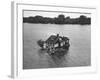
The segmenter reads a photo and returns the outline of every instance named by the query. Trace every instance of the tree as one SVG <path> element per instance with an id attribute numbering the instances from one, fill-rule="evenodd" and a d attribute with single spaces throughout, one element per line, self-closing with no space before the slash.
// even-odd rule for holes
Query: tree
<path id="1" fill-rule="evenodd" d="M 38 40 L 37 43 L 43 50 L 44 42 L 43 40 Z"/>
<path id="2" fill-rule="evenodd" d="M 64 24 L 65 22 L 65 16 L 62 14 L 58 15 L 58 17 L 56 19 L 56 23 L 59 24 Z"/>
<path id="3" fill-rule="evenodd" d="M 86 16 L 82 15 L 81 15 L 79 19 L 79 23 L 82 24 L 86 24 L 87 20 Z"/>

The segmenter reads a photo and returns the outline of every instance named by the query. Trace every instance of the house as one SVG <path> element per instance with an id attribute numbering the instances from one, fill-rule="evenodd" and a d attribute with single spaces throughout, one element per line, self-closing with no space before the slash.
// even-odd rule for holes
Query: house
<path id="1" fill-rule="evenodd" d="M 67 37 L 62 36 L 64 37 L 60 36 L 59 35 L 59 34 L 55 35 L 52 35 L 46 40 L 44 44 L 44 48 L 46 48 L 51 51 L 53 51 L 57 48 L 68 48 L 69 46 L 69 38 Z"/>

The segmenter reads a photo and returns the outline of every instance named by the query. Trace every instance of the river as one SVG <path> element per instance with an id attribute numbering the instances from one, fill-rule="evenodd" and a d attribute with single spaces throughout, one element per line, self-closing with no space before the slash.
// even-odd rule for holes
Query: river
<path id="1" fill-rule="evenodd" d="M 23 26 L 23 69 L 32 69 L 45 68 L 49 68 L 66 67 L 73 67 L 90 66 L 91 64 L 91 25 L 64 25 L 48 24 L 36 24 L 24 23 Z M 70 41 L 70 46 L 68 52 L 63 56 L 59 58 L 57 57 L 53 57 L 49 55 L 49 54 L 44 51 L 41 51 L 39 46 L 37 45 L 37 41 L 41 39 L 44 40 L 46 40 L 49 36 L 54 34 L 58 34 L 58 33 L 62 36 L 64 36 L 69 37 Z"/>

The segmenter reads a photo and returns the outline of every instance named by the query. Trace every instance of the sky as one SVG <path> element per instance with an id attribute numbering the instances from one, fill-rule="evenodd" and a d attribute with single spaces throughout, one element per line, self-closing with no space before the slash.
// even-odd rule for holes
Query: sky
<path id="1" fill-rule="evenodd" d="M 33 16 L 37 16 L 37 15 L 45 17 L 49 17 L 53 18 L 58 16 L 60 14 L 66 15 L 64 16 L 66 17 L 70 16 L 72 18 L 76 18 L 80 16 L 80 15 L 84 15 L 88 17 L 91 17 L 91 14 L 85 13 L 78 13 L 74 12 L 76 13 L 66 12 L 54 12 L 40 11 L 35 11 L 29 10 L 25 10 L 23 11 L 24 15 L 22 16 L 26 17 Z"/>

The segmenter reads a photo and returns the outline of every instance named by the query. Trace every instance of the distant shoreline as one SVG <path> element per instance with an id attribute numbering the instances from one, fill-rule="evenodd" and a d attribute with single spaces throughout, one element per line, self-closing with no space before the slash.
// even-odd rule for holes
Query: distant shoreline
<path id="1" fill-rule="evenodd" d="M 91 18 L 89 17 L 87 17 L 83 15 L 79 16 L 81 17 L 74 18 L 70 18 L 70 16 L 66 17 L 62 14 L 60 15 L 57 16 L 59 17 L 54 17 L 54 18 L 39 16 L 39 15 L 32 17 L 34 16 L 27 17 L 23 17 L 23 23 L 35 23 L 39 24 L 37 23 L 46 24 L 73 24 L 86 25 L 90 25 L 91 23 Z"/>

